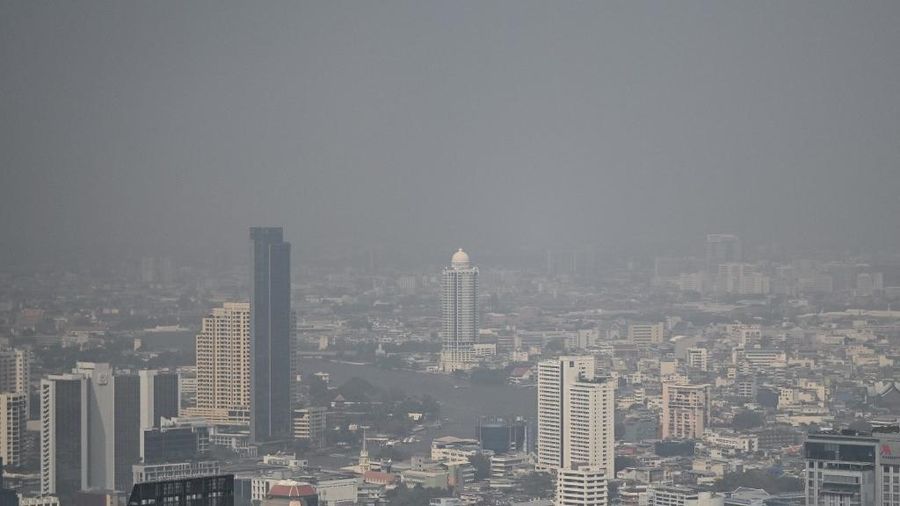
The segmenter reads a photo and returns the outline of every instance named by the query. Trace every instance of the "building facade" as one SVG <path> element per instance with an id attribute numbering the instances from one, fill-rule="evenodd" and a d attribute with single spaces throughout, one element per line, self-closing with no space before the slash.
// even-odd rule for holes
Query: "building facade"
<path id="1" fill-rule="evenodd" d="M 26 398 L 26 409 L 30 403 L 29 397 L 30 389 L 32 358 L 32 354 L 30 350 L 24 349 L 6 348 L 8 349 L 0 349 L 0 392 L 24 393 Z"/>
<path id="2" fill-rule="evenodd" d="M 442 336 L 441 369 L 446 372 L 469 369 L 475 364 L 474 346 L 477 340 L 479 328 L 478 299 L 478 268 L 470 264 L 469 256 L 460 248 L 451 258 L 451 266 L 442 271 Z"/>
<path id="3" fill-rule="evenodd" d="M 191 462 L 163 463 L 153 464 L 136 464 L 132 466 L 133 474 L 133 482 L 136 484 L 141 483 L 183 479 L 204 476 L 211 476 L 220 474 L 220 466 L 218 461 L 193 461 Z"/>
<path id="4" fill-rule="evenodd" d="M 708 351 L 706 348 L 692 347 L 686 351 L 686 360 L 688 367 L 694 369 L 702 371 L 708 371 Z"/>
<path id="5" fill-rule="evenodd" d="M 725 502 L 724 496 L 713 492 L 695 490 L 691 488 L 682 486 L 666 484 L 653 484 L 649 490 L 649 495 L 648 506 L 724 506 Z"/>
<path id="6" fill-rule="evenodd" d="M 538 467 L 546 470 L 579 468 L 584 466 L 602 469 L 608 478 L 614 476 L 614 386 L 612 381 L 595 373 L 594 356 L 564 356 L 538 363 L 538 435 L 537 439 Z"/>
<path id="7" fill-rule="evenodd" d="M 54 495 L 67 496 L 81 489 L 82 477 L 82 405 L 86 391 L 86 378 L 82 375 L 76 374 L 51 375 L 41 381 L 41 497 Z"/>
<path id="8" fill-rule="evenodd" d="M 669 383 L 663 383 L 662 402 L 661 434 L 663 439 L 698 439 L 702 436 L 709 422 L 710 412 L 710 385 L 689 385 Z"/>
<path id="9" fill-rule="evenodd" d="M 141 370 L 138 374 L 140 385 L 141 418 L 140 423 L 141 428 L 160 427 L 160 419 L 178 417 L 180 408 L 180 389 L 178 373 L 153 370 Z"/>
<path id="10" fill-rule="evenodd" d="M 290 394 L 291 386 L 291 281 L 290 261 L 291 245 L 283 240 L 283 229 L 279 227 L 254 227 L 250 229 L 253 253 L 251 311 L 250 435 L 252 441 L 288 440 L 291 434 L 292 415 Z"/>
<path id="11" fill-rule="evenodd" d="M 226 303 L 220 308 L 214 308 L 211 314 L 203 319 L 200 333 L 196 336 L 196 383 L 197 387 L 195 407 L 186 412 L 191 415 L 203 417 L 211 423 L 219 423 L 237 425 L 249 425 L 250 412 L 251 376 L 250 356 L 251 316 L 250 303 Z"/>
<path id="12" fill-rule="evenodd" d="M 886 432 L 860 433 L 845 431 L 808 434 L 803 449 L 806 463 L 805 489 L 807 506 L 861 506 L 865 505 L 882 506 L 900 506 L 900 432 Z"/>
<path id="13" fill-rule="evenodd" d="M 65 501 L 81 490 L 129 490 L 132 483 L 132 466 L 141 459 L 141 421 L 144 407 L 141 402 L 140 376 L 135 374 L 115 374 L 108 363 L 78 362 L 71 374 L 49 376 L 41 381 L 41 495 L 59 495 Z"/>
<path id="14" fill-rule="evenodd" d="M 294 411 L 293 433 L 294 439 L 307 442 L 313 448 L 321 448 L 325 446 L 326 442 L 326 408 L 314 406 L 296 410 Z"/>
<path id="15" fill-rule="evenodd" d="M 22 465 L 22 441 L 28 418 L 28 402 L 26 393 L 0 393 L 0 458 L 5 466 L 17 467 Z"/>
<path id="16" fill-rule="evenodd" d="M 636 323 L 628 325 L 628 339 L 638 345 L 645 346 L 662 343 L 664 336 L 665 327 L 663 323 Z"/>
<path id="17" fill-rule="evenodd" d="M 584 466 L 575 466 L 571 468 L 562 468 L 557 473 L 555 506 L 604 506 L 608 504 L 607 475 L 606 470 L 598 467 Z"/>
<path id="18" fill-rule="evenodd" d="M 164 504 L 176 506 L 234 506 L 234 475 L 217 475 L 173 480 L 139 483 L 134 485 L 128 499 L 127 506 L 144 506 L 150 504 Z"/>
<path id="19" fill-rule="evenodd" d="M 499 454 L 510 452 L 527 452 L 531 451 L 529 429 L 527 420 L 521 417 L 514 418 L 482 417 L 477 421 L 476 430 L 481 447 L 486 450 Z"/>

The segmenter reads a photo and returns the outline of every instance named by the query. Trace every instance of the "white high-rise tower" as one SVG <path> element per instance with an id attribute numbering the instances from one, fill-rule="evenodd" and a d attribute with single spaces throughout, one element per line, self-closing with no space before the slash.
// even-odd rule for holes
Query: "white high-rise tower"
<path id="1" fill-rule="evenodd" d="M 614 385 L 611 379 L 596 374 L 593 356 L 564 356 L 540 362 L 538 366 L 538 430 L 537 447 L 539 468 L 557 473 L 558 480 L 557 505 L 606 505 L 606 481 L 614 476 Z"/>
<path id="2" fill-rule="evenodd" d="M 451 266 L 442 271 L 442 311 L 443 323 L 442 334 L 443 344 L 441 358 L 441 368 L 446 372 L 468 369 L 474 365 L 474 354 L 473 349 L 478 333 L 478 311 L 477 307 L 478 287 L 478 268 L 470 265 L 469 256 L 460 248 L 451 258 Z"/>

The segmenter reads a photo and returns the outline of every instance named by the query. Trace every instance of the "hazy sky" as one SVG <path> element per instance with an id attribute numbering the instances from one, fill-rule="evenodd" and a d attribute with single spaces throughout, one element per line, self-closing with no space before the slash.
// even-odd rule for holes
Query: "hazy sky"
<path id="1" fill-rule="evenodd" d="M 316 2 L 94 1 L 0 1 L 0 258 L 106 254 L 116 251 L 176 255 L 245 248 L 249 225 L 283 225 L 296 250 L 347 247 L 432 248 L 443 258 L 454 247 L 496 249 L 562 244 L 697 241 L 710 232 L 735 232 L 752 241 L 897 245 L 900 231 L 900 1 L 766 1 L 552 2 L 544 1 L 320 1 Z"/>

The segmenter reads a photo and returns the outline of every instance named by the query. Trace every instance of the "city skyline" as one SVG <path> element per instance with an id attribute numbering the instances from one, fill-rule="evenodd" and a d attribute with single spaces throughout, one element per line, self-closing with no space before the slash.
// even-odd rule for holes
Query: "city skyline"
<path id="1" fill-rule="evenodd" d="M 262 2 L 192 0 L 145 2 L 0 0 L 0 506 L 900 506 L 900 1 L 668 1 L 422 0 Z"/>

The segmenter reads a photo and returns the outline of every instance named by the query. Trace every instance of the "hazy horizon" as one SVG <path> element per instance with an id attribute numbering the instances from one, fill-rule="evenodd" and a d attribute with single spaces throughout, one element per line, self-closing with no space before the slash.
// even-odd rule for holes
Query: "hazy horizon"
<path id="1" fill-rule="evenodd" d="M 188 257 L 244 254 L 250 225 L 282 225 L 296 252 L 363 249 L 433 251 L 436 258 L 448 257 L 456 247 L 499 254 L 530 248 L 598 246 L 700 252 L 705 233 L 736 233 L 750 243 L 813 247 L 892 249 L 900 242 L 900 2 L 797 1 L 793 2 L 271 2 L 7 2 L 0 3 L 0 164 L 0 260 L 7 262 L 110 255 L 112 251 Z"/>

